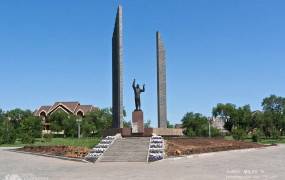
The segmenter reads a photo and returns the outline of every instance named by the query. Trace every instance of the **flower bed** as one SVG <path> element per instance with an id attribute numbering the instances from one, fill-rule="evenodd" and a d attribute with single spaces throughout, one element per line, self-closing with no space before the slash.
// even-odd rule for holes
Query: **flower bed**
<path id="1" fill-rule="evenodd" d="M 239 141 L 230 140 L 226 140 L 219 138 L 168 138 L 166 142 L 167 144 L 165 151 L 165 154 L 170 157 L 173 156 L 180 156 L 196 154 L 204 153 L 221 151 L 225 151 L 237 149 L 256 148 L 265 147 L 265 145 L 261 145 L 256 143 Z"/>
<path id="2" fill-rule="evenodd" d="M 23 148 L 19 148 L 16 150 L 21 151 L 23 151 L 33 153 L 43 154 L 56 156 L 60 156 L 72 158 L 76 158 L 81 159 L 87 155 L 89 151 L 89 149 L 85 147 L 64 146 L 57 145 L 59 146 L 24 146 Z"/>

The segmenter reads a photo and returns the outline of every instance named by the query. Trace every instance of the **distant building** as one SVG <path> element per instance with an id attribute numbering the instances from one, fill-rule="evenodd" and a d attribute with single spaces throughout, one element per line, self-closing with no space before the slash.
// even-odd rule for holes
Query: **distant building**
<path id="1" fill-rule="evenodd" d="M 66 114 L 75 115 L 80 117 L 84 117 L 87 113 L 92 111 L 96 109 L 94 106 L 90 105 L 82 105 L 78 102 L 57 102 L 50 106 L 42 106 L 34 112 L 34 115 L 40 117 L 43 121 L 43 126 L 44 124 L 43 131 L 49 131 L 50 129 L 50 123 L 47 117 L 54 113 L 55 112 L 60 111 L 58 110 L 68 113 Z"/>
<path id="2" fill-rule="evenodd" d="M 217 117 L 212 117 L 212 122 L 211 122 L 213 127 L 219 129 L 221 133 L 225 133 L 229 132 L 224 128 L 225 123 L 225 119 L 224 118 L 220 116 L 215 116 Z"/>
<path id="3" fill-rule="evenodd" d="M 178 128 L 183 128 L 183 124 L 175 124 L 175 126 L 173 127 Z"/>

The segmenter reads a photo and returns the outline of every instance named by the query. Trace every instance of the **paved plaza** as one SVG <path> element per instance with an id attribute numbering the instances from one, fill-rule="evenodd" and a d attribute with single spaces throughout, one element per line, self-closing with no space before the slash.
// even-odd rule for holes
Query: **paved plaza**
<path id="1" fill-rule="evenodd" d="M 117 163 L 111 162 L 91 164 L 93 163 L 84 163 L 32 155 L 6 151 L 4 147 L 0 149 L 0 179 L 25 179 L 40 180 L 65 179 L 69 180 L 74 179 L 115 179 L 132 180 L 137 179 L 141 180 L 146 179 L 164 180 L 169 179 L 179 180 L 186 179 L 204 180 L 215 179 L 219 180 L 224 179 L 232 180 L 241 179 L 285 179 L 285 145 L 280 145 L 275 147 L 270 147 L 259 149 L 236 150 L 232 151 L 212 153 L 205 154 L 173 159 L 169 159 L 153 163 Z"/>

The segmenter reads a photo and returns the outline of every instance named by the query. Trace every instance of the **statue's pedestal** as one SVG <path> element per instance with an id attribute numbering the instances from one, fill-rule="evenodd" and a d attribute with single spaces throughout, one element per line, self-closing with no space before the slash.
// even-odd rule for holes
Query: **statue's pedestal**
<path id="1" fill-rule="evenodd" d="M 132 133 L 140 133 L 140 134 L 144 133 L 144 127 L 143 112 L 141 111 L 136 111 L 136 110 L 132 112 Z"/>

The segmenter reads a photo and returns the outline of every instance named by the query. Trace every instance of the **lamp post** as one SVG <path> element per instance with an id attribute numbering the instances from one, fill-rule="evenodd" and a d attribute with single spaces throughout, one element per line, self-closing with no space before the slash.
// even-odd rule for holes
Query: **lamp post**
<path id="1" fill-rule="evenodd" d="M 80 127 L 81 129 L 80 125 L 82 120 L 82 117 L 78 117 L 80 118 L 76 118 L 78 119 L 76 120 L 78 125 L 78 140 L 80 137 Z"/>
<path id="2" fill-rule="evenodd" d="M 208 131 L 209 135 L 209 138 L 211 138 L 211 122 L 212 118 L 210 117 L 208 117 L 208 127 L 209 133 Z"/>
<path id="3" fill-rule="evenodd" d="M 8 118 L 8 122 L 6 124 L 6 134 L 8 131 L 8 126 L 11 121 L 11 117 L 8 116 L 7 120 Z"/>

